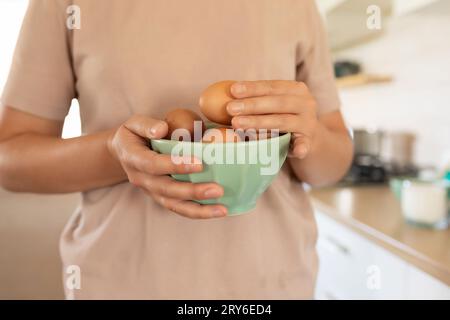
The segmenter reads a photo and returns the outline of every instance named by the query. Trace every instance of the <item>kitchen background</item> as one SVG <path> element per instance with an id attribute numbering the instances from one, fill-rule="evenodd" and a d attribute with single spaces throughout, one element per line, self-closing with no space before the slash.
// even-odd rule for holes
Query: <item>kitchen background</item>
<path id="1" fill-rule="evenodd" d="M 443 174 L 450 159 L 450 2 L 446 0 L 317 0 L 326 21 L 334 58 L 342 102 L 342 109 L 349 127 L 357 129 L 354 133 L 360 143 L 352 172 L 340 186 L 310 191 L 317 213 L 320 236 L 318 246 L 321 262 L 316 298 L 325 299 L 368 298 L 429 298 L 450 299 L 450 231 L 440 224 L 440 231 L 422 226 L 439 221 L 441 186 L 435 181 L 427 183 L 389 179 L 393 176 L 419 174 L 430 179 Z M 78 195 L 41 196 L 28 194 L 12 194 L 0 189 L 0 299 L 9 298 L 62 298 L 61 269 L 58 254 L 58 237 L 65 223 L 77 204 Z M 26 0 L 0 0 L 0 92 L 6 79 L 15 43 L 27 2 Z M 64 138 L 81 135 L 77 101 L 74 101 L 64 129 Z M 381 29 L 370 30 L 365 23 L 372 13 L 365 10 L 375 4 L 381 13 Z M 408 218 L 417 225 L 405 222 L 404 211 L 410 212 Z M 372 183 L 381 179 L 385 183 Z"/>

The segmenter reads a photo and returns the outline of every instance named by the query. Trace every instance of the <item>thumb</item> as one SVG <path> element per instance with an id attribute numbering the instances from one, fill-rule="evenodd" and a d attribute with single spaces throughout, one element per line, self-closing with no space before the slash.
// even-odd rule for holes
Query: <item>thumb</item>
<path id="1" fill-rule="evenodd" d="M 157 139 L 162 138 L 166 136 L 168 131 L 168 124 L 164 121 L 155 119 L 147 116 L 141 115 L 136 115 L 127 120 L 124 126 L 128 129 L 135 134 L 144 138 L 153 139 Z"/>
<path id="2" fill-rule="evenodd" d="M 311 149 L 311 138 L 307 137 L 306 135 L 298 134 L 297 133 L 293 135 L 293 140 L 291 144 L 290 153 L 290 157 L 294 157 L 297 158 L 302 159 L 306 158 L 309 153 Z"/>

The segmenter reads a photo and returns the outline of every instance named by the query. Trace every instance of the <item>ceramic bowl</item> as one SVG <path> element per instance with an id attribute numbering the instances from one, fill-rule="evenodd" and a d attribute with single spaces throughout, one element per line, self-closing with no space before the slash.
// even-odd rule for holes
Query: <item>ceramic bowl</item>
<path id="1" fill-rule="evenodd" d="M 203 172 L 184 175 L 171 175 L 176 180 L 196 183 L 209 182 L 216 182 L 224 188 L 224 196 L 218 199 L 196 201 L 202 204 L 222 204 L 228 208 L 229 215 L 238 215 L 251 210 L 256 206 L 257 200 L 269 186 L 278 173 L 287 156 L 291 136 L 290 132 L 270 139 L 241 142 L 209 143 L 176 141 L 161 139 L 151 141 L 151 146 L 154 151 L 164 154 L 178 155 L 193 155 L 203 162 L 204 168 Z"/>

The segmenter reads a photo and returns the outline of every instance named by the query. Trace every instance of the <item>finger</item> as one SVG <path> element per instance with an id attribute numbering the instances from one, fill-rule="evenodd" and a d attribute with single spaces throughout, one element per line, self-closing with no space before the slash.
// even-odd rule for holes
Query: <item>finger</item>
<path id="1" fill-rule="evenodd" d="M 290 149 L 290 153 L 289 151 L 291 157 L 295 157 L 300 159 L 304 159 L 309 153 L 311 149 L 311 138 L 307 136 L 299 134 L 295 134 L 295 137 L 292 143 Z"/>
<path id="2" fill-rule="evenodd" d="M 248 98 L 239 100 L 234 100 L 227 105 L 227 111 L 231 116 L 257 114 L 273 114 L 286 113 L 297 114 L 301 112 L 303 107 L 309 107 L 309 99 L 306 99 L 301 96 L 285 95 L 280 96 L 268 96 Z"/>
<path id="3" fill-rule="evenodd" d="M 120 154 L 121 162 L 127 166 L 146 173 L 155 175 L 178 174 L 184 174 L 197 172 L 201 172 L 203 168 L 201 161 L 195 157 L 189 156 L 181 156 L 159 154 L 151 150 L 145 142 L 135 134 L 126 128 L 123 128 L 124 134 L 121 135 L 121 142 Z"/>
<path id="4" fill-rule="evenodd" d="M 302 82 L 293 81 L 289 80 L 263 80 L 261 81 L 247 81 L 237 82 L 232 85 L 231 90 L 232 95 L 236 98 L 245 98 L 258 96 L 277 95 L 300 95 L 307 92 L 307 86 Z"/>
<path id="5" fill-rule="evenodd" d="M 151 139 L 157 139 L 162 138 L 166 136 L 168 130 L 168 126 L 166 122 L 161 120 L 154 119 L 150 117 L 142 115 L 135 115 L 129 119 L 124 125 L 128 130 L 139 136 Z"/>
<path id="6" fill-rule="evenodd" d="M 168 209 L 182 216 L 193 219 L 207 219 L 223 217 L 227 216 L 227 208 L 222 205 L 201 205 L 197 203 L 190 201 L 184 201 L 165 197 L 159 195 L 155 195 L 154 198 L 159 204 Z"/>
<path id="7" fill-rule="evenodd" d="M 294 132 L 298 131 L 300 127 L 301 119 L 299 115 L 285 114 L 272 114 L 268 115 L 244 116 L 239 116 L 233 117 L 232 122 L 233 128 L 238 129 L 257 129 L 255 130 L 264 129 L 277 129 L 281 132 Z"/>
<path id="8" fill-rule="evenodd" d="M 293 154 L 293 151 L 295 147 L 296 142 L 297 140 L 295 135 L 294 137 L 294 133 L 291 137 L 291 141 L 290 141 L 288 153 L 287 157 L 293 158 L 297 158 L 297 156 Z"/>
<path id="9" fill-rule="evenodd" d="M 147 180 L 146 188 L 150 191 L 166 197 L 181 200 L 197 200 L 216 199 L 222 197 L 224 193 L 223 187 L 215 183 L 200 183 L 180 182 L 168 176 L 161 176 L 159 177 L 152 177 Z"/>
<path id="10" fill-rule="evenodd" d="M 194 157 L 188 156 L 183 157 L 156 153 L 148 148 L 141 146 L 137 146 L 128 151 L 128 157 L 125 161 L 128 165 L 134 167 L 136 170 L 153 175 L 183 174 L 200 172 L 204 169 L 201 161 Z"/>

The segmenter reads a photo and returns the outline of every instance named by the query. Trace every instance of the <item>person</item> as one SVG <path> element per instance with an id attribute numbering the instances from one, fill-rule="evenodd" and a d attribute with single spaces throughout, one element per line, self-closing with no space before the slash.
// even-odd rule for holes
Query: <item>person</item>
<path id="1" fill-rule="evenodd" d="M 67 299 L 312 299 L 318 264 L 315 247 L 317 233 L 312 207 L 300 181 L 316 187 L 338 181 L 345 173 L 352 159 L 352 144 L 339 109 L 340 105 L 324 28 L 314 0 L 199 0 L 187 1 L 165 0 L 74 0 L 31 0 L 23 24 L 8 79 L 1 98 L 2 106 L 0 125 L 0 179 L 2 188 L 17 192 L 50 193 L 82 192 L 82 202 L 62 233 L 60 245 L 65 281 L 69 275 L 65 272 L 70 265 L 80 267 L 80 287 L 65 286 Z M 225 190 L 213 182 L 196 184 L 175 181 L 169 174 L 200 172 L 203 164 L 174 164 L 169 156 L 156 153 L 148 147 L 148 139 L 164 138 L 168 128 L 163 119 L 165 113 L 176 106 L 198 110 L 198 96 L 209 84 L 226 79 L 238 80 L 231 90 L 234 100 L 227 105 L 234 128 L 278 129 L 282 132 L 292 132 L 291 153 L 275 180 L 261 197 L 253 211 L 237 217 L 226 217 L 227 208 L 221 205 L 201 205 L 191 200 L 219 198 Z M 69 139 L 61 139 L 63 123 L 74 97 L 79 101 L 83 136 Z M 69 28 L 68 19 L 78 19 L 79 28 Z M 68 15 L 75 4 L 79 17 Z"/>

